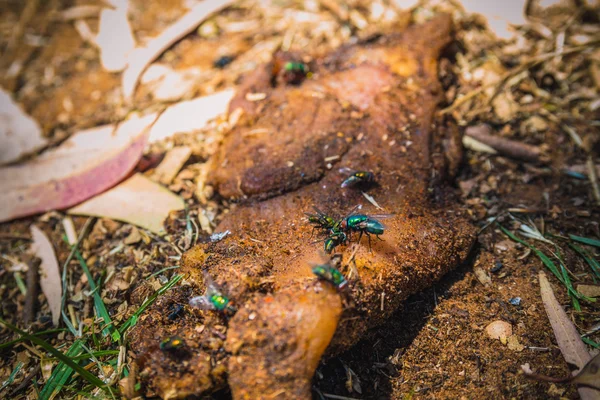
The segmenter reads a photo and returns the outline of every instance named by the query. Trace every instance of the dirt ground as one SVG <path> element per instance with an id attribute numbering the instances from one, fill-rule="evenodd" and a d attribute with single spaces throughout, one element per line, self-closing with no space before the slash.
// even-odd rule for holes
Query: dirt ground
<path id="1" fill-rule="evenodd" d="M 265 2 L 243 1 L 217 14 L 164 53 L 158 61 L 176 70 L 198 68 L 199 77 L 185 99 L 239 85 L 241 76 L 270 60 L 283 38 L 292 37 L 290 49 L 315 54 L 338 48 L 342 44 L 404 29 L 407 25 L 429 19 L 437 11 L 451 12 L 457 35 L 440 60 L 439 76 L 445 93 L 442 112 L 457 123 L 462 131 L 485 124 L 493 135 L 533 146 L 535 157 L 526 158 L 509 154 L 489 154 L 469 144 L 453 187 L 460 204 L 479 231 L 477 243 L 467 262 L 421 293 L 409 297 L 402 308 L 350 350 L 321 362 L 313 382 L 313 399 L 579 398 L 575 387 L 527 380 L 520 367 L 528 363 L 537 373 L 561 378 L 571 372 L 560 352 L 539 294 L 538 272 L 545 267 L 529 248 L 508 239 L 495 222 L 515 232 L 519 220 L 562 238 L 570 234 L 600 239 L 600 208 L 590 180 L 581 178 L 587 160 L 597 161 L 600 76 L 598 10 L 584 2 L 567 2 L 554 8 L 535 10 L 513 41 L 503 42 L 494 37 L 480 17 L 463 12 L 458 5 L 426 2 L 411 10 L 402 10 L 391 2 L 351 1 L 347 10 L 327 1 L 288 1 Z M 4 50 L 0 66 L 0 83 L 39 123 L 54 146 L 77 130 L 119 120 L 131 110 L 119 101 L 119 75 L 102 70 L 95 47 L 81 40 L 72 22 L 56 19 L 56 12 L 95 1 L 41 1 L 30 20 L 18 22 L 26 2 L 8 0 L 0 15 L 0 43 Z M 133 314 L 142 301 L 176 274 L 180 250 L 191 248 L 183 215 L 173 215 L 166 223 L 169 234 L 166 240 L 146 235 L 112 252 L 138 229 L 128 224 L 98 218 L 80 247 L 95 279 L 110 277 L 101 294 L 114 320 L 119 324 Z M 34 333 L 51 328 L 49 310 L 41 293 L 33 310 L 15 278 L 14 260 L 26 260 L 30 225 L 33 221 L 49 235 L 61 266 L 70 252 L 63 240 L 62 212 L 53 212 L 0 225 L 0 289 L 2 318 Z M 214 151 L 198 139 L 210 138 L 210 132 L 197 132 L 154 145 L 145 158 L 152 170 L 156 155 L 177 144 L 191 144 L 193 155 L 169 188 L 186 199 L 192 218 L 207 210 L 215 226 L 230 209 L 231 202 L 198 193 L 197 175 Z M 44 366 L 57 364 L 28 342 L 1 348 L 0 382 L 7 380 L 18 361 L 25 366 L 0 393 L 2 398 L 34 398 L 49 375 Z M 184 0 L 157 1 L 131 0 L 130 20 L 138 41 L 155 36 L 184 13 Z M 600 340 L 598 303 L 581 301 L 581 311 L 576 311 L 564 285 L 550 276 L 555 294 L 581 333 L 597 344 Z M 71 313 L 87 327 L 95 327 L 92 297 L 87 295 L 87 277 L 74 267 L 68 275 Z M 597 284 L 588 265 L 561 239 L 557 239 L 574 284 Z M 489 337 L 484 328 L 497 319 L 512 324 L 514 339 L 506 343 Z M 146 85 L 138 87 L 133 107 L 144 112 L 160 105 Z M 86 386 L 71 380 L 58 398 L 88 398 Z M 75 340 L 67 331 L 44 336 L 55 348 L 64 349 Z M 0 332 L 0 342 L 5 343 L 16 337 L 6 328 Z M 234 61 L 220 69 L 213 62 L 227 55 Z M 230 398 L 227 388 L 213 395 L 216 400 Z M 78 233 L 88 218 L 73 217 Z M 95 350 L 119 349 L 110 343 L 99 343 Z M 130 353 L 126 359 L 127 370 L 135 377 Z M 92 30 L 96 29 L 97 17 L 85 18 Z M 137 394 L 149 397 L 155 395 L 142 386 Z M 553 247 L 529 240 L 545 252 Z M 117 368 L 106 358 L 106 370 Z M 26 271 L 15 272 L 26 280 Z M 572 132 L 583 141 L 579 146 Z M 97 372 L 92 362 L 88 369 Z"/>

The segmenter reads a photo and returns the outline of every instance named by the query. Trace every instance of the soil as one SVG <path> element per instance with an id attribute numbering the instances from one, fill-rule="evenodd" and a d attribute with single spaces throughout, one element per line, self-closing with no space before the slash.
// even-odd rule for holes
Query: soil
<path id="1" fill-rule="evenodd" d="M 270 389 L 270 370 L 300 395 L 310 392 L 314 398 L 406 399 L 417 398 L 578 398 L 576 387 L 527 380 L 520 367 L 527 362 L 538 374 L 566 377 L 571 371 L 561 355 L 539 295 L 538 272 L 544 265 L 523 246 L 509 240 L 489 218 L 509 228 L 517 228 L 507 211 L 518 207 L 527 211 L 519 216 L 554 234 L 599 237 L 599 213 L 588 181 L 561 173 L 565 167 L 584 164 L 588 153 L 572 144 L 568 134 L 542 110 L 550 104 L 562 112 L 560 99 L 594 86 L 593 79 L 584 77 L 589 62 L 582 54 L 564 58 L 559 66 L 532 65 L 529 77 L 507 91 L 520 109 L 507 120 L 497 102 L 490 108 L 486 99 L 454 109 L 442 118 L 433 116 L 434 107 L 445 107 L 472 89 L 463 75 L 480 67 L 479 53 L 494 54 L 505 69 L 518 64 L 522 57 L 490 36 L 477 18 L 453 12 L 456 35 L 445 48 L 438 67 L 424 62 L 442 82 L 441 96 L 430 102 L 412 99 L 417 120 L 428 130 L 431 120 L 450 129 L 433 131 L 442 136 L 416 144 L 404 175 L 415 193 L 404 206 L 390 194 L 391 182 L 386 181 L 369 192 L 382 205 L 392 204 L 400 210 L 382 237 L 386 242 L 373 241 L 373 252 L 378 255 L 387 243 L 403 243 L 429 229 L 443 261 L 433 262 L 425 247 L 409 256 L 412 266 L 422 262 L 422 268 L 391 270 L 389 261 L 375 261 L 387 266 L 390 307 L 378 312 L 381 287 L 367 273 L 364 293 L 351 284 L 353 307 L 328 284 L 309 280 L 308 258 L 294 259 L 298 248 L 313 240 L 311 228 L 299 220 L 315 204 L 341 216 L 351 203 L 367 203 L 359 193 L 341 201 L 339 192 L 327 196 L 311 181 L 339 182 L 338 164 L 331 171 L 309 152 L 324 143 L 316 136 L 289 143 L 289 150 L 248 168 L 249 149 L 242 147 L 242 132 L 280 126 L 273 109 L 302 93 L 274 88 L 265 108 L 246 102 L 246 92 L 260 92 L 274 65 L 250 74 L 265 62 L 277 62 L 277 46 L 290 24 L 276 24 L 285 5 L 272 4 L 265 8 L 243 2 L 215 17 L 164 54 L 159 61 L 176 70 L 199 66 L 204 72 L 189 97 L 235 86 L 240 94 L 233 104 L 243 105 L 247 113 L 268 116 L 246 120 L 226 137 L 220 154 L 214 155 L 210 185 L 218 195 L 208 200 L 195 196 L 194 171 L 212 155 L 200 147 L 171 188 L 186 198 L 194 216 L 203 209 L 211 211 L 219 228 L 243 230 L 244 236 L 190 249 L 183 260 L 184 284 L 160 297 L 128 338 L 129 367 L 137 357 L 144 396 L 198 393 L 224 387 L 214 398 L 231 398 L 226 379 L 241 396 L 248 378 L 268 378 L 258 390 Z M 62 9 L 74 4 L 44 2 L 30 22 L 22 45 L 6 53 L 1 64 L 2 84 L 42 126 L 45 134 L 56 144 L 78 129 L 117 120 L 128 112 L 118 100 L 119 76 L 102 71 L 95 49 L 81 40 L 72 25 L 51 18 L 52 6 Z M 96 279 L 113 275 L 102 295 L 115 321 L 123 321 L 174 272 L 161 272 L 177 254 L 172 245 L 184 247 L 185 218 L 180 215 L 168 220 L 169 240 L 141 240 L 116 253 L 110 252 L 133 232 L 133 226 L 100 218 L 81 247 Z M 437 8 L 427 5 L 410 14 L 396 10 L 395 18 L 358 29 L 355 23 L 342 23 L 331 9 L 290 2 L 292 11 L 307 12 L 290 49 L 316 72 L 333 74 L 340 64 L 330 67 L 318 57 L 349 41 L 364 41 L 366 49 L 376 47 L 387 33 L 402 30 Z M 492 126 L 497 134 L 543 148 L 545 159 L 536 163 L 468 150 L 459 164 L 460 151 L 452 150 L 453 120 L 463 127 L 483 122 Z M 20 260 L 29 245 L 29 226 L 33 221 L 49 235 L 61 264 L 70 252 L 62 239 L 61 212 L 0 224 L 0 253 Z M 30 321 L 22 320 L 26 300 L 14 281 L 13 263 L 3 258 L 0 290 L 3 318 L 35 332 L 49 328 L 49 310 L 41 294 Z M 356 140 L 363 125 L 361 104 L 351 86 L 336 90 L 332 84 L 330 97 L 312 100 L 314 109 L 328 108 L 323 125 L 332 126 Z M 204 290 L 198 264 L 206 262 L 217 283 L 228 288 L 241 311 L 233 318 L 187 308 L 170 319 L 174 309 Z M 135 2 L 130 16 L 139 39 L 155 35 L 184 12 L 183 1 Z M 27 378 L 40 362 L 35 353 L 22 346 L 13 351 L 2 350 L 5 360 L 0 366 L 0 381 L 7 379 L 18 359 L 25 362 L 25 370 L 2 395 L 21 399 L 35 391 L 27 379 L 43 384 L 45 376 L 39 371 Z M 75 267 L 69 273 L 70 304 L 86 327 L 95 325 L 91 297 L 80 296 L 88 281 Z M 582 303 L 582 311 L 574 311 L 564 286 L 552 277 L 554 292 L 582 333 L 593 329 L 599 318 L 597 303 Z M 316 359 L 297 359 L 291 344 L 309 347 L 308 337 L 329 341 L 337 318 L 349 318 L 333 339 L 335 343 L 317 367 Z M 544 104 L 524 99 L 541 76 L 550 72 L 558 78 L 567 70 L 582 77 L 544 90 L 551 96 Z M 568 121 L 589 144 L 590 154 L 597 155 L 591 120 L 598 119 L 592 108 L 569 104 L 578 117 Z M 590 269 L 566 244 L 559 242 L 576 283 L 592 283 Z M 499 320 L 510 322 L 516 341 L 504 343 L 485 334 L 487 324 Z M 12 32 L 24 5 L 11 1 L 0 16 L 2 33 Z M 161 340 L 172 335 L 185 336 L 187 351 L 165 353 L 157 348 Z M 314 318 L 290 327 L 286 318 L 275 317 L 280 310 L 293 314 L 300 304 Z M 154 105 L 148 88 L 140 87 L 136 95 L 136 109 L 150 109 Z M 250 227 L 242 221 L 279 220 L 277 224 L 296 223 L 293 231 L 264 226 Z M 430 160 L 441 176 L 457 174 L 450 189 L 428 176 Z M 330 138 L 332 155 L 348 152 L 347 161 L 353 161 L 352 145 Z M 281 283 L 291 278 L 282 273 L 284 260 L 291 257 L 298 273 L 289 288 Z M 417 160 L 430 145 L 438 151 L 445 144 L 449 158 Z M 546 117 L 546 128 L 529 129 L 526 123 L 533 114 Z M 62 333 L 45 337 L 56 346 L 68 345 L 74 338 Z M 236 277 L 222 271 L 233 255 L 241 265 Z M 275 164 L 280 173 L 253 181 L 249 178 Z M 236 57 L 222 70 L 210 62 L 228 53 Z M 356 256 L 358 265 L 371 258 L 365 239 Z M 15 78 L 5 74 L 16 59 L 26 65 Z M 545 41 L 530 30 L 521 35 L 542 48 Z M 329 53 L 342 64 L 350 52 L 343 49 Z M 415 287 L 409 287 L 399 278 L 408 273 L 416 275 Z M 259 26 L 235 27 L 230 24 L 242 17 Z M 281 144 L 257 137 L 269 153 Z M 289 177 L 288 160 L 306 173 Z M 417 221 L 406 225 L 408 210 L 419 210 Z M 369 7 L 357 1 L 352 8 L 367 16 Z M 464 262 L 459 265 L 478 230 L 477 242 Z M 372 164 L 381 177 L 391 166 Z M 335 28 L 332 33 L 319 34 L 318 24 Z M 3 343 L 15 338 L 5 329 L 0 336 Z M 78 232 L 87 219 L 73 218 Z M 319 342 L 311 354 L 321 354 L 325 347 Z M 308 289 L 307 298 L 298 298 L 298 288 Z M 574 25 L 586 26 L 587 12 Z M 251 350 L 236 353 L 241 342 Z M 342 247 L 347 258 L 356 248 Z M 347 114 L 358 116 L 347 121 L 337 117 Z M 229 168 L 217 168 L 229 157 Z M 599 342 L 598 330 L 588 338 Z M 350 105 L 337 103 L 347 95 Z M 188 144 L 194 137 L 175 139 Z M 273 344 L 267 353 L 256 350 Z M 41 47 L 31 35 L 44 39 Z M 265 257 L 276 261 L 265 267 Z M 481 281 L 481 270 L 491 279 Z M 355 311 L 373 309 L 374 315 Z M 374 129 L 373 138 L 384 134 Z M 433 195 L 422 194 L 434 187 Z M 439 220 L 446 228 L 434 227 Z"/>

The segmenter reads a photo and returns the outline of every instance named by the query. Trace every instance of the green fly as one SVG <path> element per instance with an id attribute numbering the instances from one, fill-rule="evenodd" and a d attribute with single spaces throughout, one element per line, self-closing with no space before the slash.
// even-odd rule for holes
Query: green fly
<path id="1" fill-rule="evenodd" d="M 306 213 L 308 220 L 313 226 L 313 234 L 315 229 L 331 230 L 336 225 L 336 221 L 333 217 L 329 216 L 320 210 L 316 207 L 313 207 L 316 213 L 317 214 Z"/>
<path id="2" fill-rule="evenodd" d="M 316 265 L 312 268 L 312 272 L 320 279 L 328 281 L 338 289 L 342 289 L 349 283 L 344 276 L 339 270 L 332 266 L 328 264 L 320 264 Z"/>
<path id="3" fill-rule="evenodd" d="M 164 351 L 171 351 L 176 350 L 182 348 L 185 344 L 184 340 L 181 338 L 177 336 L 173 336 L 165 339 L 160 343 L 159 348 Z"/>
<path id="4" fill-rule="evenodd" d="M 215 311 L 232 313 L 237 310 L 230 303 L 230 299 L 224 294 L 222 292 L 207 273 L 203 272 L 206 288 L 205 295 L 194 297 L 189 301 L 190 306 L 204 310 L 215 310 Z"/>
<path id="5" fill-rule="evenodd" d="M 352 170 L 348 168 L 341 168 L 340 172 L 350 175 L 342 182 L 341 187 L 344 188 L 351 187 L 359 185 L 363 186 L 371 184 L 375 182 L 375 177 L 373 173 L 369 171 L 358 171 Z"/>
<path id="6" fill-rule="evenodd" d="M 325 239 L 324 244 L 324 251 L 329 254 L 333 251 L 335 247 L 348 241 L 347 236 L 344 232 L 332 229 L 331 234 Z"/>
<path id="7" fill-rule="evenodd" d="M 307 65 L 301 62 L 290 61 L 285 63 L 283 70 L 283 78 L 286 83 L 298 85 L 305 79 L 309 73 Z"/>
<path id="8" fill-rule="evenodd" d="M 356 206 L 351 212 L 340 221 L 339 226 L 339 230 L 346 233 L 361 232 L 358 241 L 360 242 L 363 234 L 366 234 L 369 240 L 369 248 L 371 248 L 371 235 L 375 235 L 379 239 L 379 235 L 382 235 L 385 231 L 385 226 L 378 220 L 392 217 L 394 214 L 388 214 L 368 215 L 355 213 L 362 207 Z"/>

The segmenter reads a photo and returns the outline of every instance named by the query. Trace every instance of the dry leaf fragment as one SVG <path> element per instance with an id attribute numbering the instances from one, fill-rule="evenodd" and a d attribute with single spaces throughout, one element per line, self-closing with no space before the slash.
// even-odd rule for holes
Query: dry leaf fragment
<path id="1" fill-rule="evenodd" d="M 100 57 L 103 68 L 111 72 L 117 72 L 122 70 L 126 67 L 129 55 L 135 47 L 135 42 L 131 28 L 127 17 L 129 6 L 129 0 L 111 0 L 112 8 L 103 8 L 100 14 L 98 35 L 96 36 L 95 41 L 100 50 Z"/>
<path id="2" fill-rule="evenodd" d="M 40 286 L 49 304 L 52 315 L 53 326 L 57 326 L 60 316 L 62 292 L 62 285 L 59 267 L 54 250 L 51 243 L 43 231 L 34 225 L 31 225 L 32 242 L 31 251 L 35 256 L 41 259 L 40 270 Z"/>
<path id="3" fill-rule="evenodd" d="M 171 136 L 177 133 L 184 133 L 197 131 L 205 127 L 206 123 L 220 115 L 226 113 L 230 101 L 234 94 L 234 90 L 225 90 L 220 92 L 186 101 L 180 102 L 169 107 L 161 114 L 151 130 L 149 140 L 151 142 L 158 141 Z"/>
<path id="4" fill-rule="evenodd" d="M 475 267 L 473 271 L 476 277 L 481 284 L 485 286 L 489 286 L 492 282 L 490 277 L 489 275 L 483 268 L 479 267 Z"/>
<path id="5" fill-rule="evenodd" d="M 10 94 L 0 88 L 0 120 L 2 124 L 0 131 L 0 165 L 16 161 L 26 155 L 34 152 L 46 146 L 47 142 L 43 136 L 39 124 L 22 110 L 12 99 Z"/>
<path id="6" fill-rule="evenodd" d="M 587 364 L 591 357 L 576 328 L 556 299 L 553 291 L 544 272 L 540 270 L 539 275 L 540 287 L 542 300 L 555 335 L 559 347 L 566 362 L 577 367 L 573 374 L 579 372 Z M 586 388 L 578 388 L 578 392 L 583 400 L 600 398 L 600 393 L 592 389 Z"/>
<path id="7" fill-rule="evenodd" d="M 193 7 L 175 23 L 170 26 L 158 36 L 149 41 L 146 46 L 135 48 L 129 55 L 128 59 L 129 63 L 122 76 L 122 82 L 123 94 L 125 102 L 130 102 L 140 77 L 149 64 L 154 60 L 174 43 L 192 31 L 203 21 L 209 16 L 218 11 L 230 5 L 234 1 L 230 0 L 205 0 Z"/>
<path id="8" fill-rule="evenodd" d="M 176 147 L 168 151 L 163 161 L 159 164 L 154 173 L 154 178 L 164 185 L 170 184 L 188 159 L 192 152 L 191 148 L 187 146 L 183 146 L 179 147 Z"/>
<path id="9" fill-rule="evenodd" d="M 593 297 L 591 298 L 600 297 L 600 286 L 598 285 L 593 285 L 579 284 L 581 285 L 577 285 L 577 291 L 579 292 L 583 295 L 587 297 Z"/>
<path id="10" fill-rule="evenodd" d="M 67 208 L 79 203 L 113 186 L 127 176 L 137 163 L 147 142 L 149 129 L 157 115 L 129 119 L 117 126 L 111 125 L 94 128 L 78 132 L 61 145 L 24 164 L 0 168 L 0 222 L 47 211 Z"/>
<path id="11" fill-rule="evenodd" d="M 140 174 L 136 174 L 132 177 L 106 192 L 87 201 L 69 210 L 70 214 L 102 217 L 130 223 L 149 230 L 157 234 L 164 234 L 163 222 L 171 211 L 184 209 L 183 199 L 162 186 Z"/>

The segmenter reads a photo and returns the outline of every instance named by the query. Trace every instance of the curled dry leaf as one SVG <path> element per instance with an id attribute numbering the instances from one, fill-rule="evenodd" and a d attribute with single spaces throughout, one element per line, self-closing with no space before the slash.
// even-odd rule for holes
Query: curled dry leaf
<path id="1" fill-rule="evenodd" d="M 184 203 L 182 199 L 160 185 L 140 174 L 135 175 L 108 191 L 85 202 L 69 210 L 69 214 L 103 217 L 126 222 L 149 230 L 157 234 L 164 234 L 163 222 L 171 211 L 184 209 Z"/>
<path id="2" fill-rule="evenodd" d="M 76 133 L 59 147 L 45 153 L 29 162 L 19 165 L 0 168 L 0 222 L 51 210 L 68 208 L 85 200 L 113 186 L 127 176 L 137 163 L 147 142 L 149 130 L 157 115 L 150 115 L 145 117 L 130 119 L 117 126 L 111 125 L 94 128 Z"/>
<path id="3" fill-rule="evenodd" d="M 62 295 L 62 288 L 60 270 L 52 244 L 42 230 L 35 225 L 31 225 L 32 244 L 31 251 L 35 256 L 41 259 L 40 270 L 40 286 L 49 304 L 52 315 L 53 326 L 57 326 L 59 321 Z"/>
<path id="4" fill-rule="evenodd" d="M 47 145 L 46 139 L 42 136 L 42 132 L 38 123 L 33 119 L 22 111 L 20 107 L 12 100 L 11 95 L 0 88 L 0 119 L 2 126 L 0 129 L 0 165 L 16 161 L 26 155 L 34 152 Z"/>

